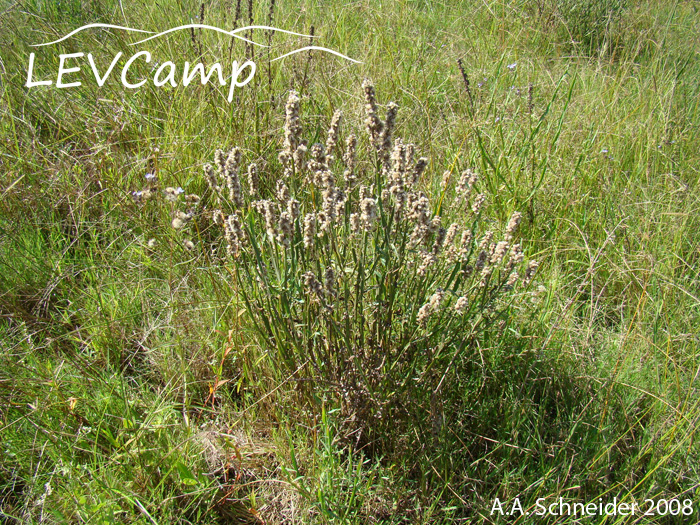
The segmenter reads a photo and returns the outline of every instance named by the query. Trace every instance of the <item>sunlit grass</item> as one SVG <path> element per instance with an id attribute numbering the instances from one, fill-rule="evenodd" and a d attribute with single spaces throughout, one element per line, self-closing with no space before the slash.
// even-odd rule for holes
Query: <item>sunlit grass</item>
<path id="1" fill-rule="evenodd" d="M 429 1 L 276 4 L 273 26 L 308 34 L 313 24 L 318 43 L 364 62 L 359 66 L 325 54 L 298 54 L 268 66 L 266 51 L 256 49 L 257 75 L 231 102 L 213 86 L 123 88 L 116 74 L 100 89 L 83 61 L 79 89 L 24 88 L 29 52 L 37 52 L 35 78 L 55 78 L 59 52 L 91 52 L 102 69 L 119 52 L 132 56 L 131 36 L 118 31 L 86 31 L 53 49 L 28 47 L 98 20 L 156 31 L 198 20 L 201 2 L 123 2 L 93 3 L 90 16 L 81 1 L 32 1 L 0 7 L 0 400 L 0 512 L 9 523 L 257 523 L 375 523 L 507 523 L 506 517 L 489 516 L 493 500 L 519 497 L 524 510 L 533 510 L 538 498 L 579 502 L 691 499 L 698 513 L 697 383 L 700 280 L 698 169 L 698 16 L 693 4 L 648 2 L 626 5 L 604 27 L 569 9 L 568 2 L 486 2 L 469 4 Z M 537 277 L 504 332 L 485 332 L 476 351 L 458 363 L 464 373 L 448 398 L 418 399 L 426 409 L 411 433 L 385 422 L 375 428 L 393 438 L 392 447 L 370 447 L 353 433 L 358 421 L 322 389 L 304 389 L 293 369 L 274 365 L 237 290 L 232 265 L 209 253 L 214 241 L 223 257 L 226 243 L 202 230 L 180 234 L 171 229 L 171 205 L 136 202 L 131 193 L 149 187 L 145 173 L 157 173 L 157 191 L 169 186 L 204 196 L 208 188 L 202 170 L 218 148 L 240 147 L 246 161 L 258 163 L 262 190 L 273 193 L 277 182 L 285 102 L 292 87 L 301 93 L 301 115 L 308 144 L 325 141 L 331 115 L 339 108 L 347 117 L 343 132 L 364 137 L 362 78 L 374 80 L 382 116 L 390 100 L 400 105 L 395 133 L 431 160 L 419 188 L 437 202 L 444 170 L 476 169 L 488 198 L 480 221 L 498 231 L 515 209 L 523 212 L 519 238 L 527 255 L 541 262 Z M 206 64 L 244 59 L 246 46 L 205 31 L 192 36 L 185 31 L 148 47 L 156 62 L 196 60 L 200 45 Z M 205 23 L 231 28 L 237 2 L 205 4 Z M 273 57 L 308 43 L 304 38 L 273 35 Z M 253 20 L 268 23 L 269 3 L 254 3 Z M 656 517 L 658 523 L 695 522 L 690 518 Z M 472 101 L 456 61 L 462 58 Z M 607 523 L 632 523 L 634 518 L 619 517 Z M 148 78 L 150 65 L 133 71 Z M 187 250 L 186 238 L 196 242 L 198 250 Z M 450 220 L 464 217 L 449 208 Z M 250 17 L 243 1 L 241 19 Z"/>

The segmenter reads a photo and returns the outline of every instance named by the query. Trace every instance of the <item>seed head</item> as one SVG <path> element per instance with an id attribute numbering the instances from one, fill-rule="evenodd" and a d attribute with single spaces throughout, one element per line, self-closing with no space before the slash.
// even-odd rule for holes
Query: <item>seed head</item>
<path id="1" fill-rule="evenodd" d="M 522 214 L 516 211 L 512 215 L 506 228 L 505 236 L 504 237 L 506 241 L 512 241 L 513 238 L 517 230 L 522 218 Z"/>
<path id="2" fill-rule="evenodd" d="M 493 232 L 491 231 L 487 231 L 482 238 L 478 247 L 480 249 L 478 250 L 486 251 L 490 251 L 489 247 L 490 247 L 491 242 L 493 239 Z"/>
<path id="3" fill-rule="evenodd" d="M 526 286 L 530 283 L 536 272 L 539 266 L 539 261 L 530 261 L 526 270 L 525 275 L 523 281 L 524 286 Z"/>
<path id="4" fill-rule="evenodd" d="M 482 271 L 485 266 L 488 259 L 488 254 L 483 249 L 479 254 L 475 263 L 475 269 L 478 271 Z"/>
<path id="5" fill-rule="evenodd" d="M 466 262 L 468 257 L 471 250 L 471 245 L 473 238 L 471 230 L 467 230 L 462 233 L 460 243 L 460 247 L 459 252 L 460 258 L 462 262 Z"/>
<path id="6" fill-rule="evenodd" d="M 451 180 L 451 171 L 448 170 L 443 173 L 443 175 L 441 183 L 441 189 L 444 193 L 446 191 L 448 187 Z"/>
<path id="7" fill-rule="evenodd" d="M 428 227 L 430 223 L 430 211 L 429 200 L 425 195 L 421 194 L 413 203 L 409 218 L 414 221 L 418 225 Z"/>
<path id="8" fill-rule="evenodd" d="M 462 315 L 465 311 L 468 305 L 468 301 L 466 297 L 463 296 L 459 298 L 455 304 L 455 313 L 458 315 Z"/>
<path id="9" fill-rule="evenodd" d="M 447 230 L 443 244 L 446 248 L 446 254 L 448 262 L 453 263 L 456 259 L 458 251 L 454 244 L 454 241 L 458 232 L 459 226 L 457 223 L 453 223 Z"/>
<path id="10" fill-rule="evenodd" d="M 267 200 L 259 201 L 259 202 L 265 217 L 267 234 L 272 238 L 274 238 L 276 234 L 277 218 L 277 214 L 273 202 Z"/>
<path id="11" fill-rule="evenodd" d="M 313 272 L 309 271 L 302 275 L 304 280 L 308 295 L 313 296 L 313 300 L 317 300 L 322 296 L 323 292 L 323 288 L 321 284 L 317 279 Z"/>
<path id="12" fill-rule="evenodd" d="M 343 158 L 346 168 L 343 175 L 346 187 L 346 188 L 350 189 L 356 181 L 355 169 L 356 161 L 356 154 L 357 138 L 353 133 L 346 138 L 346 151 Z"/>
<path id="13" fill-rule="evenodd" d="M 433 253 L 437 255 L 441 249 L 445 240 L 447 231 L 446 232 L 445 228 L 440 227 L 437 231 L 432 249 Z"/>
<path id="14" fill-rule="evenodd" d="M 479 286 L 483 288 L 487 284 L 489 279 L 493 272 L 493 267 L 489 265 L 485 265 L 487 266 L 484 266 L 481 272 L 481 280 Z"/>
<path id="15" fill-rule="evenodd" d="M 378 115 L 374 86 L 369 79 L 365 79 L 362 85 L 365 95 L 365 111 L 367 116 L 365 121 L 372 145 L 378 150 L 382 147 L 381 135 L 384 125 Z"/>
<path id="16" fill-rule="evenodd" d="M 361 228 L 361 224 L 360 215 L 357 213 L 351 213 L 349 218 L 350 228 L 351 233 L 355 234 L 359 233 Z"/>
<path id="17" fill-rule="evenodd" d="M 466 169 L 468 170 L 463 171 L 457 184 L 456 188 L 456 192 L 457 196 L 467 201 L 471 193 L 472 189 L 478 178 L 476 173 L 470 169 Z"/>
<path id="18" fill-rule="evenodd" d="M 512 288 L 516 284 L 519 279 L 519 275 L 517 271 L 513 270 L 510 274 L 506 283 L 506 285 Z"/>
<path id="19" fill-rule="evenodd" d="M 420 309 L 417 315 L 416 320 L 421 327 L 425 327 L 430 316 L 432 309 L 430 303 L 425 303 Z"/>
<path id="20" fill-rule="evenodd" d="M 277 240 L 279 244 L 287 248 L 291 245 L 293 234 L 293 222 L 290 214 L 286 211 L 281 213 L 279 221 L 279 232 L 277 236 Z"/>
<path id="21" fill-rule="evenodd" d="M 257 194 L 258 190 L 259 180 L 258 171 L 258 167 L 256 163 L 251 163 L 248 168 L 248 186 L 249 194 L 252 198 Z"/>
<path id="22" fill-rule="evenodd" d="M 499 265 L 503 260 L 508 250 L 509 246 L 509 241 L 501 241 L 496 244 L 493 253 L 491 257 L 491 264 L 495 265 Z"/>
<path id="23" fill-rule="evenodd" d="M 307 213 L 304 218 L 304 245 L 305 249 L 309 250 L 313 248 L 315 239 L 316 231 L 316 217 L 314 213 Z"/>
<path id="24" fill-rule="evenodd" d="M 300 202 L 295 199 L 289 199 L 287 206 L 287 210 L 293 221 L 297 220 L 300 214 Z"/>
<path id="25" fill-rule="evenodd" d="M 475 215 L 478 215 L 485 201 L 485 197 L 484 194 L 478 194 L 475 198 L 473 203 L 472 204 L 472 210 Z"/>
<path id="26" fill-rule="evenodd" d="M 302 143 L 296 149 L 293 155 L 294 168 L 299 174 L 304 166 L 304 160 L 308 151 L 306 144 Z"/>
<path id="27" fill-rule="evenodd" d="M 300 99 L 297 92 L 293 90 L 289 94 L 285 109 L 286 116 L 285 120 L 284 135 L 283 155 L 285 159 L 291 160 L 299 145 L 301 133 L 301 125 L 299 116 L 300 104 Z"/>
<path id="28" fill-rule="evenodd" d="M 387 114 L 385 123 L 379 140 L 380 142 L 380 156 L 382 157 L 385 166 L 387 165 L 392 148 L 392 137 L 398 106 L 395 102 L 390 102 L 387 107 Z"/>
<path id="29" fill-rule="evenodd" d="M 377 218 L 377 205 L 376 200 L 368 197 L 363 199 L 360 203 L 361 218 L 363 226 L 367 232 L 373 231 L 375 222 Z"/>
<path id="30" fill-rule="evenodd" d="M 520 244 L 515 244 L 512 248 L 508 264 L 508 268 L 514 268 L 524 260 L 524 257 L 521 246 Z"/>
<path id="31" fill-rule="evenodd" d="M 326 293 L 332 296 L 335 295 L 335 275 L 333 270 L 330 266 L 326 268 L 324 275 L 324 286 Z"/>
<path id="32" fill-rule="evenodd" d="M 435 293 L 431 297 L 429 303 L 431 307 L 432 311 L 437 312 L 441 307 L 445 297 L 445 293 L 442 289 L 438 288 Z"/>
<path id="33" fill-rule="evenodd" d="M 429 252 L 425 252 L 422 256 L 422 260 L 418 270 L 418 276 L 424 277 L 426 274 L 430 266 L 431 266 L 437 262 L 437 258 L 433 253 Z"/>
<path id="34" fill-rule="evenodd" d="M 221 189 L 218 183 L 217 177 L 211 164 L 205 164 L 204 167 L 205 177 L 209 186 L 212 191 L 217 192 Z M 223 162 L 221 170 L 223 172 Z"/>
<path id="35" fill-rule="evenodd" d="M 290 197 L 290 193 L 288 188 L 284 181 L 280 180 L 277 183 L 276 196 L 277 194 L 278 203 L 282 206 L 286 205 Z"/>
<path id="36" fill-rule="evenodd" d="M 225 237 L 227 244 L 227 253 L 229 257 L 234 258 L 238 257 L 242 246 L 242 242 L 244 238 L 244 233 L 237 215 L 231 213 L 225 222 Z"/>
<path id="37" fill-rule="evenodd" d="M 219 178 L 224 178 L 224 168 L 226 160 L 224 153 L 221 149 L 216 149 L 214 157 L 215 161 L 215 165 L 217 169 L 217 174 Z"/>
<path id="38" fill-rule="evenodd" d="M 418 158 L 418 160 L 413 170 L 411 178 L 411 185 L 414 186 L 419 180 L 421 176 L 427 167 L 428 159 L 424 157 Z"/>
<path id="39" fill-rule="evenodd" d="M 184 193 L 184 190 L 180 187 L 176 188 L 172 187 L 168 187 L 164 190 L 165 197 L 167 201 L 173 202 L 177 201 L 180 194 Z"/>
<path id="40" fill-rule="evenodd" d="M 339 129 L 342 113 L 340 110 L 336 110 L 333 115 L 330 126 L 327 136 L 325 149 L 328 154 L 332 154 L 332 152 L 337 142 Z"/>

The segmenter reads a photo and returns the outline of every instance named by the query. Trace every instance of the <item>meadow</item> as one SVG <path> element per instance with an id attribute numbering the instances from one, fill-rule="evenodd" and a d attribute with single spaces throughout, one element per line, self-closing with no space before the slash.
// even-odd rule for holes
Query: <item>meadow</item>
<path id="1" fill-rule="evenodd" d="M 700 335 L 700 12 L 692 1 L 622 0 L 349 1 L 165 0 L 2 0 L 0 6 L 0 519 L 4 523 L 265 524 L 632 523 L 696 523 L 700 521 Z M 146 36 L 120 29 L 89 28 L 51 46 L 31 47 L 97 22 L 157 32 L 192 22 L 228 29 L 269 25 L 306 36 L 253 28 L 240 34 L 268 48 L 205 29 L 182 30 L 131 47 Z M 181 82 L 190 65 L 224 64 L 208 83 Z M 635 513 L 608 515 L 593 507 L 614 501 L 638 508 Z M 317 50 L 282 56 L 304 46 L 324 46 L 361 63 Z M 558 505 L 593 505 L 590 515 L 563 513 Z M 81 84 L 58 88 L 60 68 L 79 66 L 62 80 Z M 166 62 L 174 62 L 177 81 L 168 82 Z M 32 79 L 53 84 L 27 86 L 31 53 Z"/>

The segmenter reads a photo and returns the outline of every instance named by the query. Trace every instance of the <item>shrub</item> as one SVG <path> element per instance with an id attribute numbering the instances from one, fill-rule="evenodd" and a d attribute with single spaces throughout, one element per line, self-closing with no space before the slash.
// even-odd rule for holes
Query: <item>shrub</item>
<path id="1" fill-rule="evenodd" d="M 287 101 L 283 148 L 279 156 L 282 174 L 274 192 L 260 189 L 257 164 L 249 164 L 245 177 L 241 150 L 217 151 L 214 165 L 204 166 L 209 189 L 205 197 L 226 246 L 227 266 L 235 277 L 233 292 L 241 297 L 260 346 L 270 359 L 278 379 L 293 378 L 297 395 L 310 404 L 332 396 L 352 423 L 356 440 L 375 440 L 389 424 L 396 432 L 401 424 L 424 419 L 435 398 L 458 387 L 457 375 L 477 355 L 480 335 L 506 320 L 520 289 L 528 284 L 538 264 L 525 265 L 521 246 L 515 241 L 521 213 L 515 212 L 501 234 L 485 230 L 481 218 L 485 195 L 477 192 L 478 174 L 468 169 L 457 176 L 445 171 L 439 197 L 434 204 L 419 188 L 428 160 L 416 157 L 415 147 L 392 137 L 398 106 L 390 102 L 385 120 L 380 120 L 373 85 L 364 81 L 369 147 L 361 149 L 355 134 L 348 134 L 342 156 L 339 141 L 341 113 L 334 114 L 325 143 L 308 146 L 302 139 L 299 96 L 292 91 Z M 186 232 L 192 218 L 200 226 L 205 210 L 174 211 L 173 227 Z M 445 210 L 456 217 L 448 226 Z"/>

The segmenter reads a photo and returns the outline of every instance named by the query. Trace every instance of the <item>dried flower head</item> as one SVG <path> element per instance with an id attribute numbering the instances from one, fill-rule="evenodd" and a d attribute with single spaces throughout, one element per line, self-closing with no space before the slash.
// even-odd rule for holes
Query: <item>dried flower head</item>
<path id="1" fill-rule="evenodd" d="M 451 172 L 452 171 L 448 170 L 443 173 L 443 174 L 441 182 L 441 191 L 444 192 L 446 191 L 451 181 Z"/>
<path id="2" fill-rule="evenodd" d="M 369 79 L 365 79 L 362 85 L 365 96 L 365 107 L 366 119 L 365 121 L 372 145 L 378 150 L 381 148 L 382 144 L 381 139 L 381 135 L 384 125 L 378 115 L 378 111 L 376 101 L 376 97 L 373 85 Z"/>
<path id="3" fill-rule="evenodd" d="M 499 265 L 503 260 L 508 250 L 509 246 L 509 241 L 501 241 L 496 244 L 493 253 L 491 257 L 491 264 L 495 265 Z"/>
<path id="4" fill-rule="evenodd" d="M 539 261 L 530 261 L 527 267 L 523 281 L 524 286 L 526 286 L 530 283 L 536 272 L 539 266 Z"/>
<path id="5" fill-rule="evenodd" d="M 269 200 L 259 201 L 263 213 L 265 218 L 267 234 L 273 239 L 276 235 L 277 219 L 277 214 L 274 203 Z"/>
<path id="6" fill-rule="evenodd" d="M 429 252 L 425 252 L 422 256 L 421 264 L 418 269 L 418 273 L 421 277 L 425 276 L 429 268 L 437 262 L 437 258 L 433 253 Z"/>
<path id="7" fill-rule="evenodd" d="M 289 189 L 285 183 L 280 179 L 277 183 L 276 193 L 278 202 L 281 205 L 286 205 L 286 204 L 290 198 L 290 194 Z"/>
<path id="8" fill-rule="evenodd" d="M 328 266 L 325 271 L 324 276 L 324 284 L 325 292 L 331 296 L 335 295 L 335 274 L 332 268 Z"/>
<path id="9" fill-rule="evenodd" d="M 508 268 L 514 268 L 518 265 L 524 260 L 524 256 L 522 250 L 521 244 L 515 244 L 512 248 L 508 264 Z"/>
<path id="10" fill-rule="evenodd" d="M 355 169 L 356 161 L 356 154 L 357 138 L 353 133 L 346 138 L 346 151 L 343 158 L 346 167 L 343 176 L 345 182 L 346 188 L 350 189 L 356 181 Z"/>
<path id="11" fill-rule="evenodd" d="M 485 201 L 485 195 L 483 194 L 478 194 L 475 198 L 473 203 L 472 204 L 472 210 L 475 215 L 478 215 Z"/>
<path id="12" fill-rule="evenodd" d="M 462 315 L 466 310 L 468 306 L 468 300 L 466 297 L 462 296 L 456 301 L 454 309 L 455 309 L 455 313 L 458 315 Z"/>
<path id="13" fill-rule="evenodd" d="M 219 186 L 217 177 L 211 164 L 205 164 L 204 167 L 205 177 L 209 186 L 212 191 L 217 192 L 220 190 L 220 186 Z M 223 172 L 223 166 L 222 169 Z"/>
<path id="14" fill-rule="evenodd" d="M 255 196 L 258 192 L 259 179 L 258 172 L 258 167 L 256 163 L 251 163 L 248 168 L 248 188 L 250 196 Z"/>
<path id="15" fill-rule="evenodd" d="M 290 199 L 287 204 L 287 210 L 293 221 L 299 218 L 300 212 L 300 202 L 295 199 Z"/>
<path id="16" fill-rule="evenodd" d="M 426 302 L 419 310 L 416 319 L 417 323 L 422 327 L 425 327 L 430 316 L 432 309 L 430 304 Z"/>
<path id="17" fill-rule="evenodd" d="M 384 163 L 384 165 L 388 167 L 388 161 L 392 148 L 392 137 L 398 106 L 395 102 L 390 102 L 387 107 L 387 113 L 386 120 L 379 139 L 380 145 L 380 153 Z"/>
<path id="18" fill-rule="evenodd" d="M 414 186 L 417 184 L 421 176 L 427 167 L 428 159 L 424 157 L 418 158 L 418 160 L 412 172 L 411 181 L 411 185 Z"/>
<path id="19" fill-rule="evenodd" d="M 361 222 L 360 215 L 357 213 L 351 213 L 349 218 L 350 230 L 353 234 L 356 234 L 360 232 L 361 226 Z"/>
<path id="20" fill-rule="evenodd" d="M 445 293 L 442 289 L 438 288 L 435 293 L 431 297 L 429 303 L 431 307 L 432 311 L 437 312 L 441 307 L 445 298 Z"/>
<path id="21" fill-rule="evenodd" d="M 217 169 L 217 175 L 223 179 L 224 175 L 224 169 L 226 158 L 224 152 L 220 149 L 216 149 L 214 157 L 215 165 Z"/>
<path id="22" fill-rule="evenodd" d="M 364 229 L 369 232 L 374 230 L 374 226 L 377 218 L 377 204 L 376 200 L 368 197 L 363 199 L 360 203 L 361 218 Z"/>
<path id="23" fill-rule="evenodd" d="M 224 170 L 226 184 L 229 191 L 229 200 L 237 207 L 241 207 L 243 204 L 242 190 L 239 175 L 239 168 L 242 155 L 240 149 L 236 147 L 231 150 L 225 163 Z"/>
<path id="24" fill-rule="evenodd" d="M 445 251 L 448 262 L 453 263 L 456 259 L 458 254 L 458 250 L 454 242 L 456 238 L 459 228 L 459 224 L 453 222 L 447 230 L 444 240 L 443 245 L 446 247 L 446 251 Z"/>
<path id="25" fill-rule="evenodd" d="M 281 155 L 288 164 L 292 159 L 300 143 L 300 138 L 302 129 L 299 115 L 300 107 L 300 99 L 297 92 L 293 90 L 289 94 L 285 109 L 286 116 L 284 130 L 284 140 L 283 151 Z"/>
<path id="26" fill-rule="evenodd" d="M 313 272 L 310 271 L 303 274 L 302 276 L 304 280 L 308 295 L 309 294 L 315 301 L 323 295 L 323 287 L 316 277 Z"/>
<path id="27" fill-rule="evenodd" d="M 293 165 L 295 170 L 300 173 L 304 165 L 304 160 L 305 160 L 308 149 L 305 143 L 303 143 L 298 146 L 294 152 L 293 157 Z M 291 168 L 288 172 L 286 169 L 285 173 L 287 176 L 291 175 Z"/>
<path id="28" fill-rule="evenodd" d="M 286 210 L 280 214 L 279 225 L 277 239 L 278 243 L 286 248 L 290 247 L 293 235 L 293 222 L 290 214 Z"/>
<path id="29" fill-rule="evenodd" d="M 477 173 L 471 170 L 472 169 L 468 169 L 463 171 L 457 184 L 455 189 L 457 196 L 465 200 L 469 198 L 473 187 L 477 180 Z"/>
<path id="30" fill-rule="evenodd" d="M 512 215 L 507 225 L 505 235 L 504 237 L 506 241 L 512 241 L 515 234 L 521 221 L 522 217 L 522 213 L 516 211 Z"/>
<path id="31" fill-rule="evenodd" d="M 335 146 L 337 142 L 339 129 L 342 113 L 340 110 L 336 110 L 333 115 L 330 126 L 328 131 L 326 140 L 325 149 L 328 155 L 331 155 Z"/>
<path id="32" fill-rule="evenodd" d="M 176 188 L 172 187 L 168 187 L 164 189 L 165 199 L 171 202 L 177 202 L 178 198 L 184 191 L 181 187 Z"/>
<path id="33" fill-rule="evenodd" d="M 307 213 L 304 218 L 304 245 L 305 249 L 309 250 L 313 248 L 316 234 L 316 217 L 314 213 Z"/>

